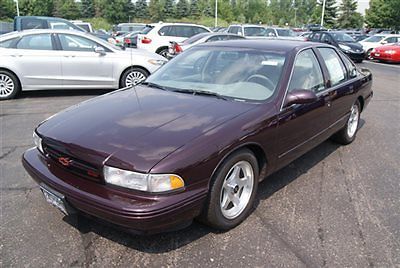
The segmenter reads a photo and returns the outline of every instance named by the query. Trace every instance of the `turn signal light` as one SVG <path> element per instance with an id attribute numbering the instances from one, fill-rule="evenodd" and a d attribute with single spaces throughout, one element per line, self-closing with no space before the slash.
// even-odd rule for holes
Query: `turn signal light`
<path id="1" fill-rule="evenodd" d="M 150 38 L 144 37 L 143 37 L 141 41 L 143 44 L 150 44 L 152 41 Z"/>

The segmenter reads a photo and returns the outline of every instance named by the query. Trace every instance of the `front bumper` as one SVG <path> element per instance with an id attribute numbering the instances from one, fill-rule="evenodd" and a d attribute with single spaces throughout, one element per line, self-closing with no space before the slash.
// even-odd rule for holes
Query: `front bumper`
<path id="1" fill-rule="evenodd" d="M 186 189 L 182 191 L 174 193 L 161 195 L 152 195 L 130 191 L 90 181 L 73 174 L 44 157 L 35 147 L 26 151 L 23 156 L 22 161 L 25 168 L 33 179 L 38 183 L 49 187 L 64 195 L 67 203 L 73 208 L 84 213 L 107 222 L 115 224 L 134 233 L 152 234 L 176 229 L 181 226 L 187 226 L 194 218 L 200 214 L 207 194 L 207 188 Z"/>
<path id="2" fill-rule="evenodd" d="M 347 51 L 342 50 L 351 60 L 356 61 L 364 60 L 366 58 L 366 54 L 365 52 L 361 52 Z"/>

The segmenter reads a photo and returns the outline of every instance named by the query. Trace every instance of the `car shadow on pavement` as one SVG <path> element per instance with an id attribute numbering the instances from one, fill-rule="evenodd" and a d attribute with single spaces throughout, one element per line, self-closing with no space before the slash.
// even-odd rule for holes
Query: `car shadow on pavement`
<path id="1" fill-rule="evenodd" d="M 124 246 L 140 251 L 148 253 L 165 253 L 177 249 L 195 241 L 210 233 L 217 234 L 224 233 L 214 229 L 195 221 L 188 227 L 184 229 L 176 231 L 151 235 L 138 235 L 132 234 L 120 229 L 115 226 L 105 223 L 80 215 L 65 216 L 63 220 L 79 230 L 82 237 L 90 233 L 94 233 L 100 236 Z M 267 199 L 275 193 L 289 184 L 300 176 L 305 173 L 338 149 L 342 146 L 330 140 L 327 140 L 279 171 L 267 177 L 259 186 L 254 207 L 255 209 L 261 201 Z M 365 121 L 360 119 L 360 129 L 364 126 Z"/>
<path id="2" fill-rule="evenodd" d="M 32 98 L 58 97 L 75 96 L 95 96 L 104 94 L 112 91 L 113 90 L 97 89 L 88 89 L 84 90 L 51 90 L 29 91 L 23 91 L 18 95 L 17 99 Z"/>

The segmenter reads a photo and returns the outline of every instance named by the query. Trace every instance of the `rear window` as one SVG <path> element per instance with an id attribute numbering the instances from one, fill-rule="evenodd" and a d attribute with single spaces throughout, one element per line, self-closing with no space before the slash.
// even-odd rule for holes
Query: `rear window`
<path id="1" fill-rule="evenodd" d="M 21 26 L 22 30 L 33 29 L 44 29 L 48 28 L 47 22 L 45 20 L 33 18 L 25 18 L 21 19 Z"/>
<path id="2" fill-rule="evenodd" d="M 245 27 L 244 30 L 244 35 L 247 36 L 266 36 L 266 29 L 262 27 Z"/>

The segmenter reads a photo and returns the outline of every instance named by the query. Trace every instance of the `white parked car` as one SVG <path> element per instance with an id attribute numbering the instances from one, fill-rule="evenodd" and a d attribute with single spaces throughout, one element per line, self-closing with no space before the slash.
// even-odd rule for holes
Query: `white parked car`
<path id="1" fill-rule="evenodd" d="M 183 41 L 188 38 L 201 33 L 212 32 L 211 30 L 204 26 L 194 24 L 180 23 L 157 23 L 148 25 L 138 36 L 137 43 L 137 47 L 145 49 L 151 52 L 155 52 L 167 58 L 168 50 L 170 42 L 174 42 L 178 43 Z"/>
<path id="2" fill-rule="evenodd" d="M 199 34 L 187 39 L 181 43 L 171 42 L 168 51 L 168 58 L 172 58 L 176 56 L 186 50 L 194 46 L 202 43 L 219 41 L 234 40 L 245 39 L 245 37 L 238 35 L 228 33 L 220 32 L 215 32 L 211 33 L 205 33 Z"/>
<path id="3" fill-rule="evenodd" d="M 114 89 L 136 85 L 146 79 L 148 75 L 152 73 L 165 63 L 165 59 L 159 55 L 138 49 L 123 49 L 114 46 L 103 40 L 86 33 L 68 30 L 31 30 L 10 33 L 0 36 L 0 99 L 9 99 L 15 97 L 20 90 L 63 89 Z"/>
<path id="4" fill-rule="evenodd" d="M 358 42 L 363 46 L 364 51 L 368 52 L 367 53 L 367 57 L 369 57 L 371 51 L 376 47 L 388 44 L 392 44 L 400 42 L 400 35 L 398 34 L 377 34 Z"/>
<path id="5" fill-rule="evenodd" d="M 249 38 L 253 39 L 262 38 L 268 38 L 268 36 L 265 27 L 258 25 L 244 24 L 246 25 L 237 24 L 235 25 L 230 25 L 227 30 L 227 33 L 235 34 Z"/>
<path id="6" fill-rule="evenodd" d="M 302 36 L 298 36 L 294 31 L 288 28 L 282 28 L 266 27 L 266 32 L 267 36 L 274 38 L 291 40 L 304 41 L 306 41 L 306 38 Z"/>

